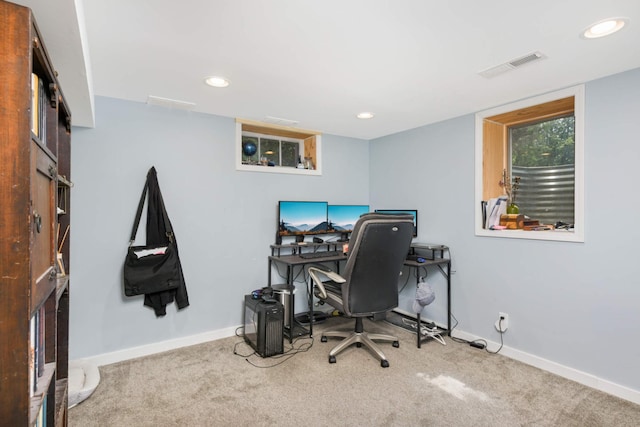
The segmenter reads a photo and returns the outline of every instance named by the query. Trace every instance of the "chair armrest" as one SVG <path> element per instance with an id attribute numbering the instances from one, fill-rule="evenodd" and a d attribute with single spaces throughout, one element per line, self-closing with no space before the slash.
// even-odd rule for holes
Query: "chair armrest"
<path id="1" fill-rule="evenodd" d="M 327 293 L 322 281 L 318 276 L 321 275 L 337 283 L 343 283 L 347 280 L 335 272 L 330 270 L 326 270 L 316 267 L 309 267 L 307 271 L 314 284 L 318 289 L 318 296 L 322 299 L 327 299 Z"/>

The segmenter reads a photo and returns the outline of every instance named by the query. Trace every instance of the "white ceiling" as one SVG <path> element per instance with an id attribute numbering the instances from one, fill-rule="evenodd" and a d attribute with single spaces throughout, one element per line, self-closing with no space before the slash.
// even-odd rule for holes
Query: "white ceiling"
<path id="1" fill-rule="evenodd" d="M 640 0 L 549 0 L 527 1 L 501 0 L 395 0 L 107 0 L 23 0 L 18 2 L 32 7 L 72 110 L 74 126 L 94 126 L 93 95 L 145 102 L 149 95 L 196 104 L 193 111 L 262 121 L 268 116 L 295 120 L 298 127 L 331 134 L 371 139 L 470 113 L 545 92 L 640 67 Z M 604 39 L 586 40 L 578 36 L 589 24 L 611 17 L 627 17 L 630 23 L 620 32 Z M 491 78 L 481 77 L 478 72 L 539 50 L 546 58 Z M 223 75 L 232 81 L 228 88 L 218 89 L 204 85 L 205 76 Z M 360 120 L 354 116 L 363 110 L 376 113 L 372 120 Z"/>

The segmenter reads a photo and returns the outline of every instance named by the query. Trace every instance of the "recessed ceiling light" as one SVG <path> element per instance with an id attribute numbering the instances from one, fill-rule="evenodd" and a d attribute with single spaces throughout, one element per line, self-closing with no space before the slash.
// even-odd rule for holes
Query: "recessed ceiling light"
<path id="1" fill-rule="evenodd" d="M 591 25 L 586 29 L 585 29 L 581 35 L 581 37 L 588 39 L 597 38 L 607 36 L 616 32 L 623 28 L 628 21 L 628 18 L 610 18 L 595 23 Z"/>
<path id="2" fill-rule="evenodd" d="M 370 119 L 374 117 L 374 114 L 370 112 L 362 112 L 358 114 L 357 113 L 357 118 L 362 119 Z"/>
<path id="3" fill-rule="evenodd" d="M 226 78 L 217 76 L 210 76 L 205 78 L 205 83 L 213 87 L 223 88 L 229 86 L 230 82 Z"/>

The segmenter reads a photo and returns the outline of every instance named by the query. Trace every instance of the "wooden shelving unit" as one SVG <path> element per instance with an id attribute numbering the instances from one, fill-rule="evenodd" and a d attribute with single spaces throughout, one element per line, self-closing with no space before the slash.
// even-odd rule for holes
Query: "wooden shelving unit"
<path id="1" fill-rule="evenodd" d="M 63 234 L 70 226 L 70 199 L 71 177 L 70 161 L 71 115 L 31 9 L 0 0 L 0 144 L 0 297 L 0 424 L 15 426 L 67 426 L 68 379 L 69 257 L 70 244 L 68 234 L 63 243 Z M 67 267 L 64 276 L 59 266 L 58 257 Z M 58 206 L 66 206 L 62 212 Z"/>

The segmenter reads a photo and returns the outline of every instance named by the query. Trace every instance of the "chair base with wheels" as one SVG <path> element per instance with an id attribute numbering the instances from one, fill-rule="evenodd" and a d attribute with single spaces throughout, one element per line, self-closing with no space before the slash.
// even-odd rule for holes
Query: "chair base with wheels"
<path id="1" fill-rule="evenodd" d="M 380 360 L 382 367 L 388 367 L 389 363 L 381 349 L 374 341 L 391 342 L 394 347 L 399 347 L 399 342 L 397 337 L 384 334 L 368 333 L 363 330 L 363 317 L 356 317 L 356 324 L 354 332 L 338 331 L 330 331 L 322 333 L 321 342 L 327 342 L 327 337 L 338 337 L 343 339 L 337 346 L 333 348 L 329 354 L 329 363 L 336 363 L 336 355 L 354 343 L 359 347 L 363 345 L 376 357 Z"/>

